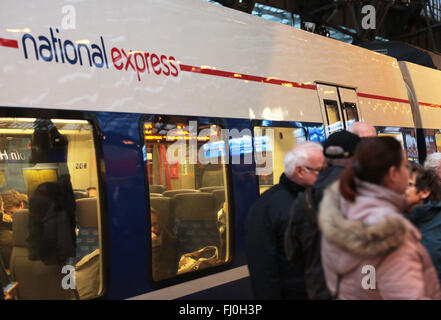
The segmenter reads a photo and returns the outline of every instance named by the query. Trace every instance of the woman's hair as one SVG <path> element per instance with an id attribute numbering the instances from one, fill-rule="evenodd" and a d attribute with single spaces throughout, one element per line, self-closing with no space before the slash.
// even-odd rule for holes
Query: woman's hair
<path id="1" fill-rule="evenodd" d="M 394 138 L 387 136 L 382 137 L 364 138 L 357 147 L 353 159 L 345 168 L 340 177 L 340 192 L 346 200 L 353 202 L 358 193 L 355 181 L 355 178 L 368 182 L 376 184 L 380 184 L 388 172 L 390 167 L 394 166 L 398 168 L 403 160 L 401 143 Z"/>
<path id="2" fill-rule="evenodd" d="M 441 182 L 436 172 L 429 169 L 414 172 L 417 174 L 415 182 L 415 188 L 419 191 L 430 190 L 430 196 L 424 201 L 426 202 L 430 201 L 434 203 L 441 202 Z"/>
<path id="3" fill-rule="evenodd" d="M 12 214 L 14 208 L 18 208 L 27 201 L 26 196 L 22 194 L 15 190 L 8 190 L 2 194 L 4 205 L 4 211 L 7 213 Z"/>

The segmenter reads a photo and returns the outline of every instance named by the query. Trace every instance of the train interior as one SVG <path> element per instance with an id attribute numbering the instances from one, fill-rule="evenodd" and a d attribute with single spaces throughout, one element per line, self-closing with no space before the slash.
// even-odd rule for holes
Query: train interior
<path id="1" fill-rule="evenodd" d="M 87 121 L 79 120 L 20 118 L 0 118 L 0 186 L 3 198 L 2 209 L 3 216 L 0 229 L 0 251 L 3 264 L 10 278 L 17 283 L 16 295 L 19 300 L 38 299 L 89 299 L 99 296 L 102 291 L 102 272 L 100 211 L 98 186 L 97 167 L 92 127 Z M 29 257 L 29 236 L 30 224 L 29 201 L 37 201 L 37 188 L 45 183 L 51 183 L 59 187 L 61 177 L 68 177 L 72 186 L 75 204 L 75 223 L 76 243 L 75 258 L 68 260 L 68 264 L 75 269 L 76 290 L 73 289 L 71 278 L 63 278 L 70 273 L 57 264 L 48 264 L 39 259 Z M 59 150 L 58 154 L 47 154 L 45 147 Z M 46 200 L 53 201 L 48 192 Z M 66 289 L 59 285 L 66 281 Z"/>
<path id="2" fill-rule="evenodd" d="M 145 144 L 143 148 L 149 187 L 152 230 L 152 280 L 157 281 L 205 268 L 217 266 L 230 261 L 230 240 L 228 184 L 228 172 L 225 160 L 225 149 L 222 144 L 220 127 L 204 119 L 190 121 L 184 117 L 158 116 L 144 124 L 144 136 Z"/>

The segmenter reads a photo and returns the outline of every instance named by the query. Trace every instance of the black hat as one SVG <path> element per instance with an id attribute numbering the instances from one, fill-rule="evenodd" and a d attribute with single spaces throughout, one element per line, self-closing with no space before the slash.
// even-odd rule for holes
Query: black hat
<path id="1" fill-rule="evenodd" d="M 323 143 L 323 152 L 325 157 L 330 158 L 348 158 L 353 156 L 357 144 L 361 141 L 360 137 L 346 130 L 342 130 L 334 133 L 329 136 Z"/>

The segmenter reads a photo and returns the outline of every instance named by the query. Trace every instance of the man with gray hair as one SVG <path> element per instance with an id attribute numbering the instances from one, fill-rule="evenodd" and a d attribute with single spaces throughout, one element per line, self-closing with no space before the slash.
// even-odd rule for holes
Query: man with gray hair
<path id="1" fill-rule="evenodd" d="M 361 138 L 373 137 L 377 136 L 375 128 L 371 125 L 363 121 L 358 121 L 360 122 L 356 122 L 349 127 L 348 131 L 354 134 L 355 134 Z"/>
<path id="2" fill-rule="evenodd" d="M 297 200 L 290 209 L 290 215 L 285 234 L 285 250 L 288 260 L 303 266 L 306 289 L 308 298 L 314 300 L 320 300 L 331 299 L 332 297 L 327 287 L 321 263 L 321 236 L 317 222 L 318 208 L 325 189 L 338 179 L 345 166 L 351 161 L 358 143 L 361 141 L 360 137 L 345 130 L 333 133 L 323 144 L 323 152 L 328 166 L 320 173 L 314 185 L 306 190 Z"/>
<path id="3" fill-rule="evenodd" d="M 284 163 L 285 171 L 281 176 L 279 183 L 263 193 L 251 208 L 246 221 L 246 247 L 248 263 L 255 299 L 307 299 L 303 272 L 303 268 L 287 261 L 284 246 L 284 233 L 289 217 L 289 209 L 300 192 L 313 185 L 324 165 L 323 147 L 319 144 L 312 142 L 304 142 L 297 145 L 285 155 Z"/>
<path id="4" fill-rule="evenodd" d="M 441 154 L 440 152 L 436 152 L 428 155 L 424 163 L 424 169 L 431 170 L 435 171 L 440 178 L 441 180 Z"/>

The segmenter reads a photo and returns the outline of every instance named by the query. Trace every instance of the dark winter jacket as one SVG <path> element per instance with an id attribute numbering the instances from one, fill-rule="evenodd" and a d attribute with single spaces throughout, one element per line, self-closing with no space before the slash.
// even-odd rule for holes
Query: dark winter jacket
<path id="1" fill-rule="evenodd" d="M 274 186 L 262 194 L 260 198 L 256 201 L 250 210 L 246 223 L 246 246 L 249 270 L 256 299 L 307 299 L 306 295 L 303 272 L 303 267 L 287 261 L 284 248 L 284 234 L 289 216 L 289 210 L 293 202 L 304 188 L 290 180 L 283 173 L 278 184 Z"/>
<path id="2" fill-rule="evenodd" d="M 75 202 L 72 190 L 66 191 L 67 186 L 61 183 L 46 182 L 39 185 L 30 198 L 29 219 L 29 235 L 27 239 L 29 247 L 29 260 L 41 260 L 45 265 L 64 264 L 68 258 L 75 257 L 76 251 L 75 216 Z"/>
<path id="3" fill-rule="evenodd" d="M 57 182 L 44 182 L 37 187 L 29 196 L 29 235 L 27 240 L 29 245 L 29 260 L 41 260 L 46 265 L 64 264 L 68 258 L 75 257 L 76 250 L 75 217 L 75 210 L 76 204 L 67 163 L 68 138 L 61 134 L 51 120 L 39 118 L 34 121 L 34 131 L 31 142 L 31 152 L 30 163 L 34 163 L 40 166 L 50 163 L 53 167 L 57 167 Z"/>
<path id="4" fill-rule="evenodd" d="M 423 206 L 416 207 L 413 211 L 410 219 L 420 231 L 422 235 L 421 242 L 430 254 L 433 264 L 436 269 L 438 277 L 441 282 L 441 202 L 437 203 L 433 203 L 429 202 Z"/>
<path id="5" fill-rule="evenodd" d="M 322 171 L 313 187 L 307 189 L 297 200 L 291 209 L 289 223 L 285 235 L 285 248 L 287 255 L 287 259 L 292 260 L 296 263 L 304 265 L 305 279 L 307 293 L 309 299 L 323 300 L 333 298 L 327 288 L 321 262 L 321 234 L 317 225 L 319 204 L 323 196 L 324 189 L 338 179 L 343 169 L 341 166 L 329 166 Z"/>

